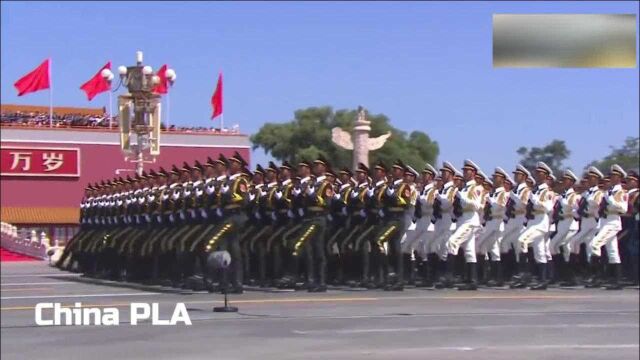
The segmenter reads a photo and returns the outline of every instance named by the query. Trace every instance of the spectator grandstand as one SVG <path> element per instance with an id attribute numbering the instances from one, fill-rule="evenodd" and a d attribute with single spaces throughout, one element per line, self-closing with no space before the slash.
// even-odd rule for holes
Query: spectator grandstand
<path id="1" fill-rule="evenodd" d="M 110 126 L 110 120 L 105 108 L 86 108 L 64 107 L 53 107 L 52 124 L 54 128 L 95 129 L 108 129 Z M 1 105 L 0 118 L 0 124 L 3 126 L 38 128 L 36 127 L 49 127 L 49 108 L 45 106 L 13 105 Z M 164 131 L 184 133 L 191 133 L 195 132 L 199 133 L 234 134 L 239 134 L 239 127 L 235 126 L 230 129 L 199 126 L 191 127 L 171 125 L 168 129 L 163 123 L 160 128 Z M 119 125 L 119 120 L 117 115 L 112 117 L 111 126 L 116 130 Z"/>

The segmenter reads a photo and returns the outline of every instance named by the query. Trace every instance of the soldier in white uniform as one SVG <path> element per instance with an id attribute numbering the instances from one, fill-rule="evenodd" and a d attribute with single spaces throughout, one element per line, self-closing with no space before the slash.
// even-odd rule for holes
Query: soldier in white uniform
<path id="1" fill-rule="evenodd" d="M 599 264 L 601 255 L 601 247 L 605 246 L 607 253 L 609 264 L 614 269 L 614 279 L 612 284 L 606 288 L 612 290 L 619 290 L 623 288 L 620 284 L 622 270 L 618 246 L 617 235 L 622 229 L 621 220 L 621 216 L 627 212 L 628 202 L 628 196 L 626 191 L 622 188 L 621 181 L 628 175 L 619 165 L 615 164 L 611 166 L 610 175 L 610 187 L 606 193 L 604 193 L 599 206 L 599 231 L 591 241 L 587 250 L 591 253 L 591 265 L 593 276 L 592 280 L 587 287 L 596 287 L 600 285 L 600 278 L 597 273 L 601 267 Z"/>
<path id="2" fill-rule="evenodd" d="M 550 226 L 550 216 L 553 210 L 553 205 L 554 195 L 545 180 L 552 172 L 548 165 L 543 162 L 538 162 L 536 169 L 536 175 L 539 185 L 533 190 L 527 206 L 528 210 L 528 214 L 527 228 L 519 237 L 518 241 L 522 255 L 521 259 L 526 257 L 530 244 L 533 248 L 535 261 L 538 266 L 540 279 L 539 283 L 531 287 L 531 290 L 545 290 L 548 284 L 547 279 L 548 272 L 547 265 L 547 256 L 545 242 Z M 528 285 L 528 276 L 523 276 L 519 282 L 512 284 L 512 288 L 522 288 Z"/>
<path id="3" fill-rule="evenodd" d="M 403 252 L 416 250 L 420 256 L 422 262 L 418 267 L 421 271 L 423 282 L 418 286 L 425 287 L 429 287 L 433 286 L 433 281 L 432 277 L 433 271 L 432 266 L 436 263 L 435 259 L 429 263 L 428 258 L 431 254 L 436 252 L 433 242 L 435 226 L 432 221 L 434 215 L 433 206 L 437 192 L 434 181 L 437 172 L 433 166 L 428 163 L 422 173 L 422 181 L 423 187 L 419 194 L 416 203 L 416 209 L 420 216 L 416 221 L 414 230 L 407 232 L 403 241 Z"/>
<path id="4" fill-rule="evenodd" d="M 557 274 L 564 281 L 559 284 L 562 286 L 571 286 L 575 285 L 575 277 L 573 273 L 573 269 L 569 266 L 570 254 L 569 241 L 578 233 L 579 227 L 579 214 L 578 216 L 579 203 L 581 196 L 575 191 L 574 187 L 579 179 L 571 170 L 566 170 L 563 175 L 562 182 L 564 191 L 560 195 L 559 212 L 557 216 L 558 222 L 556 226 L 556 234 L 551 241 L 550 246 L 550 251 Z"/>
<path id="5" fill-rule="evenodd" d="M 433 246 L 441 261 L 447 261 L 447 252 L 445 244 L 451 233 L 453 214 L 453 203 L 455 195 L 458 190 L 454 184 L 453 177 L 457 171 L 453 165 L 449 162 L 445 161 L 440 169 L 443 186 L 436 195 L 434 206 L 434 215 L 435 221 Z"/>
<path id="6" fill-rule="evenodd" d="M 475 178 L 479 167 L 470 160 L 465 160 L 463 168 L 463 176 L 466 184 L 460 191 L 455 194 L 456 209 L 453 215 L 458 215 L 456 223 L 456 230 L 449 238 L 446 243 L 447 253 L 447 274 L 444 278 L 452 282 L 454 261 L 460 247 L 464 249 L 467 272 L 466 274 L 468 282 L 457 289 L 462 290 L 477 290 L 477 271 L 475 241 L 475 235 L 477 230 L 480 226 L 480 212 L 482 208 L 482 194 L 483 190 L 482 186 L 476 183 Z"/>
<path id="7" fill-rule="evenodd" d="M 526 263 L 520 259 L 520 249 L 518 245 L 518 239 L 521 233 L 524 232 L 524 224 L 526 221 L 526 207 L 530 196 L 531 190 L 526 183 L 526 179 L 531 178 L 531 174 L 523 165 L 517 165 L 516 169 L 514 172 L 516 185 L 514 190 L 509 193 L 509 199 L 511 210 L 511 217 L 505 225 L 503 236 L 501 243 L 501 258 L 511 260 L 508 265 L 517 264 L 519 273 L 524 273 L 526 270 Z M 513 257 L 508 256 L 510 250 L 513 251 Z"/>
<path id="8" fill-rule="evenodd" d="M 580 248 L 580 244 L 584 244 L 588 245 L 594 237 L 598 230 L 599 206 L 604 193 L 598 188 L 599 181 L 604 178 L 603 172 L 592 166 L 588 168 L 588 183 L 589 189 L 583 193 L 579 205 L 580 225 L 579 232 L 570 239 L 569 248 L 571 253 L 576 260 L 576 265 L 579 258 Z M 587 250 L 587 258 L 590 258 L 591 253 Z"/>
<path id="9" fill-rule="evenodd" d="M 494 172 L 493 177 L 494 188 L 488 195 L 486 208 L 484 212 L 487 216 L 483 231 L 480 236 L 476 241 L 477 252 L 488 261 L 490 254 L 491 265 L 489 271 L 494 272 L 492 277 L 496 280 L 488 285 L 498 286 L 502 286 L 502 274 L 500 250 L 500 245 L 504 232 L 505 224 L 504 220 L 507 202 L 509 198 L 509 192 L 505 190 L 504 185 L 509 176 L 504 169 L 497 167 Z"/>

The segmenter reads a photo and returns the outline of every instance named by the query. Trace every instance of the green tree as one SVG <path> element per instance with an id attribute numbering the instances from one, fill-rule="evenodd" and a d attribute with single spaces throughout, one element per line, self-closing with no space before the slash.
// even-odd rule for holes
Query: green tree
<path id="1" fill-rule="evenodd" d="M 288 160 L 293 164 L 302 159 L 314 160 L 320 153 L 329 160 L 334 168 L 350 167 L 352 160 L 351 151 L 340 148 L 331 141 L 331 128 L 339 127 L 351 132 L 357 114 L 357 110 L 344 109 L 335 111 L 330 107 L 313 107 L 295 111 L 293 120 L 285 123 L 267 123 L 255 134 L 251 138 L 254 150 L 261 147 L 264 151 L 280 161 Z M 389 165 L 398 158 L 420 171 L 427 162 L 434 164 L 439 152 L 438 144 L 423 132 L 415 131 L 409 134 L 391 126 L 389 118 L 382 114 L 367 114 L 367 118 L 371 123 L 371 137 L 376 137 L 391 131 L 391 136 L 381 149 L 370 152 L 369 160 L 371 164 L 381 160 Z"/>
<path id="2" fill-rule="evenodd" d="M 627 170 L 638 169 L 640 160 L 640 137 L 627 137 L 624 144 L 619 148 L 611 147 L 611 153 L 599 161 L 594 161 L 587 166 L 595 166 L 605 174 L 609 172 L 611 165 L 617 164 Z"/>
<path id="3" fill-rule="evenodd" d="M 531 148 L 521 147 L 516 151 L 521 157 L 521 164 L 531 170 L 535 169 L 538 162 L 541 161 L 547 164 L 553 171 L 555 175 L 559 177 L 562 173 L 563 169 L 562 163 L 571 154 L 564 141 L 556 139 L 543 147 L 533 147 Z"/>

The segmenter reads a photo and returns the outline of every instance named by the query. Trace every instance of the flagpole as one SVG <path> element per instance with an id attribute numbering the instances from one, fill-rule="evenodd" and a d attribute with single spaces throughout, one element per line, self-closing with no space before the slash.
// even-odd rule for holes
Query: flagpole
<path id="1" fill-rule="evenodd" d="M 109 112 L 109 129 L 112 129 L 113 116 L 112 113 L 112 94 L 111 87 L 110 85 L 109 92 L 109 99 L 108 97 L 109 104 L 109 108 L 108 106 Z"/>
<path id="2" fill-rule="evenodd" d="M 51 77 L 51 70 L 52 62 L 50 57 L 49 59 L 49 68 L 48 66 L 49 75 L 48 73 L 50 86 L 49 87 L 49 118 L 50 128 L 54 127 L 53 126 L 52 121 L 53 96 L 52 98 L 53 84 Z"/>
<path id="3" fill-rule="evenodd" d="M 223 131 L 224 127 L 224 116 L 222 112 L 220 116 L 221 122 L 221 132 Z"/>
<path id="4" fill-rule="evenodd" d="M 170 98 L 169 91 L 167 91 L 166 96 L 166 101 L 167 109 L 166 113 L 165 126 L 167 131 L 169 130 L 170 122 Z"/>

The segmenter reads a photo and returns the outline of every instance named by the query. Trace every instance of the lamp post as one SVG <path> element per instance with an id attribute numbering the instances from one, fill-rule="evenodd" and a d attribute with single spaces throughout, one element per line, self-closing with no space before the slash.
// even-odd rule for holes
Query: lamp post
<path id="1" fill-rule="evenodd" d="M 136 65 L 118 67 L 121 84 L 127 88 L 128 92 L 118 97 L 119 102 L 121 147 L 126 156 L 125 161 L 133 154 L 136 171 L 141 176 L 145 162 L 154 162 L 146 159 L 159 155 L 160 147 L 161 96 L 153 92 L 153 88 L 160 82 L 160 78 L 154 74 L 151 66 L 143 65 L 143 55 L 142 51 L 136 51 Z M 175 81 L 176 75 L 174 70 L 168 68 L 167 75 L 171 75 L 171 82 Z M 130 138 L 132 134 L 136 134 L 136 145 L 130 145 Z"/>

